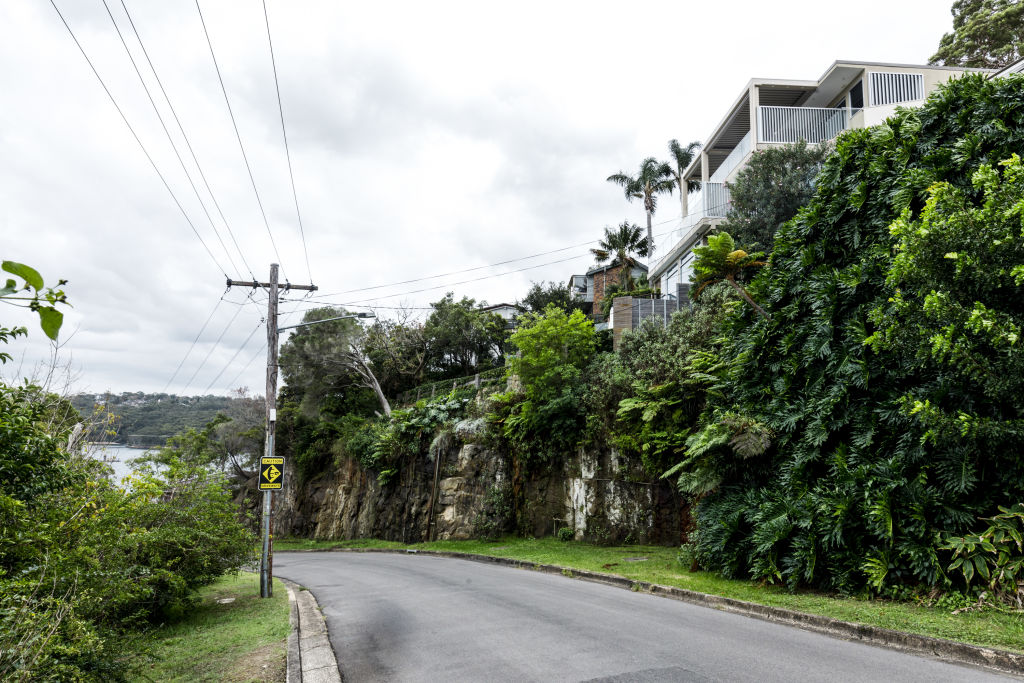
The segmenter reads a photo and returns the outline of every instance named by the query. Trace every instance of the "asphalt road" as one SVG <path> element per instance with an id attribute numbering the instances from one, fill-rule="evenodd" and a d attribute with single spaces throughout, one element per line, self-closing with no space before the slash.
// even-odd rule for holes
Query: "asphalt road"
<path id="1" fill-rule="evenodd" d="M 532 571 L 429 556 L 364 553 L 281 553 L 274 554 L 274 573 L 311 589 L 323 610 L 332 642 L 346 682 L 381 681 L 605 681 L 870 681 L 975 682 L 1008 680 L 982 670 L 952 665 L 642 593 Z"/>

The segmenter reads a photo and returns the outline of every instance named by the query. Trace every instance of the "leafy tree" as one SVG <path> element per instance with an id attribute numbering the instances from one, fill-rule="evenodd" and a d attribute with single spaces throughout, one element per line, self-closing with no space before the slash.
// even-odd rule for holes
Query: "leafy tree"
<path id="1" fill-rule="evenodd" d="M 649 246 L 648 251 L 651 256 L 654 252 L 654 242 L 652 230 L 652 218 L 656 210 L 658 195 L 666 193 L 671 194 L 675 188 L 675 180 L 671 166 L 663 162 L 658 162 L 653 156 L 643 160 L 636 175 L 631 176 L 621 172 L 609 176 L 607 180 L 622 187 L 627 200 L 641 199 L 644 205 L 647 221 L 647 241 Z"/>
<path id="2" fill-rule="evenodd" d="M 465 376 L 502 364 L 507 338 L 504 320 L 499 315 L 482 311 L 475 300 L 467 297 L 455 301 L 452 293 L 448 293 L 445 297 L 431 305 L 433 309 L 424 326 L 427 348 L 428 368 L 437 380 Z"/>
<path id="3" fill-rule="evenodd" d="M 526 295 L 519 303 L 531 312 L 538 313 L 543 312 L 550 303 L 567 312 L 571 312 L 575 310 L 582 310 L 583 302 L 573 298 L 568 283 L 549 282 L 545 283 L 531 283 L 531 287 Z"/>
<path id="4" fill-rule="evenodd" d="M 755 302 L 747 290 L 736 281 L 743 269 L 764 266 L 765 262 L 758 260 L 761 254 L 749 254 L 741 249 L 736 249 L 733 239 L 727 231 L 708 236 L 708 244 L 694 248 L 695 259 L 694 264 L 694 298 L 698 297 L 707 286 L 722 281 L 726 282 L 760 315 L 768 319 L 769 316 L 762 307 Z"/>
<path id="5" fill-rule="evenodd" d="M 394 396 L 424 381 L 428 365 L 427 340 L 423 325 L 413 320 L 408 311 L 400 310 L 397 318 L 377 319 L 372 326 L 367 329 L 363 347 L 384 393 L 389 396 Z"/>
<path id="6" fill-rule="evenodd" d="M 682 211 L 682 215 L 686 214 L 685 206 L 687 193 L 701 189 L 701 182 L 693 180 L 686 182 L 684 187 L 683 173 L 693 160 L 694 156 L 701 147 L 701 143 L 693 140 L 684 147 L 675 139 L 671 139 L 668 146 L 673 165 L 672 174 L 679 191 Z"/>
<path id="7" fill-rule="evenodd" d="M 581 389 L 580 379 L 595 350 L 596 340 L 593 324 L 580 310 L 570 313 L 551 305 L 542 314 L 529 313 L 524 316 L 519 327 L 511 336 L 510 341 L 518 353 L 507 358 L 507 374 L 515 389 L 496 397 L 499 405 L 493 419 L 501 425 L 502 432 L 514 447 L 515 455 L 526 463 L 553 461 L 574 446 L 582 423 L 582 416 L 578 394 Z"/>
<path id="8" fill-rule="evenodd" d="M 773 246 L 775 234 L 783 223 L 793 218 L 801 207 L 807 204 L 813 195 L 815 179 L 828 152 L 828 145 L 808 145 L 804 140 L 793 144 L 772 146 L 754 153 L 747 166 L 739 172 L 734 183 L 729 184 L 731 202 L 726 222 L 720 227 L 732 235 L 737 244 L 746 248 L 770 252 Z"/>
<path id="9" fill-rule="evenodd" d="M 1021 59 L 1024 48 L 1024 3 L 1019 0 L 955 0 L 951 9 L 953 17 L 953 32 L 944 34 L 935 55 L 931 57 L 930 64 L 965 67 L 996 68 L 1004 67 Z"/>
<path id="10" fill-rule="evenodd" d="M 369 414 L 372 403 L 362 379 L 344 359 L 350 353 L 353 345 L 359 345 L 363 332 L 356 319 L 343 319 L 297 328 L 282 346 L 279 359 L 285 386 L 282 396 L 287 400 L 296 402 L 307 417 L 315 418 L 325 411 L 334 415 L 363 411 Z M 344 316 L 348 313 L 342 309 L 324 307 L 306 311 L 302 322 L 311 322 Z"/>
<path id="11" fill-rule="evenodd" d="M 931 185 L 924 209 L 916 219 L 907 209 L 891 227 L 897 249 L 886 280 L 896 293 L 870 314 L 876 330 L 867 340 L 874 350 L 898 357 L 902 365 L 926 372 L 935 367 L 934 381 L 914 387 L 900 400 L 903 410 L 917 418 L 926 429 L 925 438 L 934 446 L 988 452 L 1017 447 L 1024 429 L 1024 305 L 1017 290 L 1024 281 L 1024 166 L 1016 153 L 997 167 L 985 163 L 972 174 L 972 188 L 961 188 L 947 181 Z M 962 470 L 962 475 L 973 478 L 977 475 Z"/>
<path id="12" fill-rule="evenodd" d="M 620 272 L 619 283 L 622 288 L 633 289 L 634 282 L 631 271 L 638 264 L 631 254 L 636 254 L 641 257 L 647 257 L 652 251 L 652 242 L 647 238 L 641 237 L 641 229 L 637 226 L 628 222 L 623 222 L 615 230 L 605 226 L 603 238 L 599 242 L 598 247 L 590 250 L 599 265 L 611 259 L 611 265 L 620 265 Z"/>
<path id="13" fill-rule="evenodd" d="M 136 630 L 173 617 L 191 606 L 195 589 L 251 561 L 255 540 L 242 523 L 221 475 L 171 459 L 162 472 L 135 472 L 124 489 L 111 484 L 101 462 L 67 453 L 68 429 L 54 429 L 49 409 L 56 401 L 33 386 L 11 388 L 0 385 L 0 471 L 6 475 L 0 478 L 0 680 L 79 681 L 123 681 L 133 663 L 125 654 Z"/>

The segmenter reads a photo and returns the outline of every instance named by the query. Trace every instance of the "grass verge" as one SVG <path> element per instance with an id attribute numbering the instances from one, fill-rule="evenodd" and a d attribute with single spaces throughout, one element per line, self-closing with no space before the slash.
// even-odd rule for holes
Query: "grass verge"
<path id="1" fill-rule="evenodd" d="M 534 539 L 506 538 L 499 541 L 445 541 L 411 544 L 372 540 L 338 541 L 313 541 L 305 539 L 274 539 L 275 550 L 293 550 L 359 548 L 403 548 L 480 554 L 618 575 L 632 579 L 665 585 L 874 626 L 1018 652 L 1024 652 L 1024 614 L 985 610 L 955 614 L 949 609 L 907 602 L 828 595 L 814 592 L 789 592 L 778 587 L 757 585 L 749 581 L 727 579 L 707 572 L 691 572 L 678 561 L 676 548 L 656 546 L 596 546 L 578 542 L 561 542 L 552 538 Z"/>
<path id="2" fill-rule="evenodd" d="M 273 597 L 265 600 L 259 597 L 259 578 L 257 574 L 241 573 L 223 577 L 213 584 L 200 590 L 200 604 L 180 620 L 154 630 L 142 642 L 153 658 L 139 667 L 132 679 L 141 681 L 184 682 L 212 681 L 277 683 L 285 681 L 287 637 L 290 631 L 287 590 L 279 580 L 274 580 Z"/>

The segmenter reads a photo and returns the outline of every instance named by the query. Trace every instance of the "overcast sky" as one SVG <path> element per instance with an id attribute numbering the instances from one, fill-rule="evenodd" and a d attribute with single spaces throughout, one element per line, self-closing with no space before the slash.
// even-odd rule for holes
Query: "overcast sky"
<path id="1" fill-rule="evenodd" d="M 563 280 L 593 264 L 585 244 L 624 219 L 644 224 L 643 205 L 629 203 L 605 177 L 620 170 L 632 173 L 646 155 L 667 159 L 667 141 L 704 140 L 751 77 L 815 79 L 836 59 L 924 64 L 951 25 L 950 0 L 823 2 L 465 2 L 327 2 L 268 0 L 267 5 L 305 243 L 300 235 L 288 172 L 262 4 L 257 0 L 200 2 L 270 231 L 264 223 L 213 65 L 195 3 L 188 0 L 124 1 L 230 229 L 209 196 L 136 40 L 120 0 L 107 0 L 216 226 L 216 234 L 171 148 L 101 0 L 57 0 L 57 5 L 207 247 L 193 231 L 109 99 L 53 7 L 47 0 L 9 0 L 0 5 L 0 257 L 35 266 L 51 284 L 64 277 L 70 303 L 58 356 L 73 367 L 76 390 L 168 391 L 187 394 L 220 393 L 241 385 L 263 393 L 266 295 L 234 288 L 225 295 L 225 277 L 267 280 L 270 262 L 279 261 L 291 283 L 315 283 L 331 303 L 426 307 L 449 291 L 492 303 L 520 300 L 533 281 Z M 0 324 L 29 324 L 30 336 L 6 347 L 16 358 L 0 370 L 7 382 L 31 374 L 52 349 L 32 317 L 4 305 Z M 678 198 L 664 197 L 655 218 L 655 233 L 668 231 L 679 217 Z M 468 270 L 446 277 L 382 287 L 397 282 Z M 209 323 L 189 355 L 185 354 L 209 317 Z M 284 302 L 285 313 L 310 305 Z"/>

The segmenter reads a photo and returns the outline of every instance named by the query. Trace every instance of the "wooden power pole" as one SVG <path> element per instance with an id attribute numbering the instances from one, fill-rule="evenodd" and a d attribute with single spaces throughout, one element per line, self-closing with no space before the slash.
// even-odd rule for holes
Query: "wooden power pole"
<path id="1" fill-rule="evenodd" d="M 279 294 L 278 273 L 279 267 L 276 263 L 270 265 L 270 277 L 267 283 L 227 280 L 227 286 L 264 287 L 269 293 L 267 321 L 266 413 L 266 435 L 264 456 L 262 460 L 274 457 L 276 418 L 276 402 L 278 367 L 278 298 Z M 273 490 L 263 490 L 262 533 L 262 547 L 260 567 L 260 595 L 264 598 L 272 597 L 272 522 Z M 297 285 L 285 284 L 286 291 L 293 289 L 297 290 L 316 291 L 316 285 Z M 262 471 L 259 479 L 263 481 Z M 275 479 L 284 475 L 279 473 Z"/>

